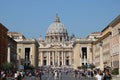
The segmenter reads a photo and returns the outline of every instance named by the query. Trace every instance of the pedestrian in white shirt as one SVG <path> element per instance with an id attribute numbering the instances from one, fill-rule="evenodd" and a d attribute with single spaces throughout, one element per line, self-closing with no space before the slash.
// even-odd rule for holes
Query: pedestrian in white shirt
<path id="1" fill-rule="evenodd" d="M 58 72 L 56 71 L 55 70 L 54 75 L 55 80 L 56 80 L 58 76 Z"/>
<path id="2" fill-rule="evenodd" d="M 14 75 L 14 79 L 17 80 L 18 74 L 16 72 Z"/>
<path id="3" fill-rule="evenodd" d="M 102 80 L 101 70 L 99 70 L 98 69 L 97 74 L 95 77 L 96 80 Z"/>

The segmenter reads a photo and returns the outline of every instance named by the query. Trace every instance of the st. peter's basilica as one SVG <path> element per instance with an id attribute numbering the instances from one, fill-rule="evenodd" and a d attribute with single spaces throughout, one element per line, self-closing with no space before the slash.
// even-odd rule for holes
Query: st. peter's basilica
<path id="1" fill-rule="evenodd" d="M 67 35 L 69 35 L 65 26 L 61 23 L 60 19 L 57 14 L 55 17 L 55 18 L 48 28 L 46 32 L 45 40 L 40 36 L 37 40 L 32 38 L 25 38 L 25 36 L 24 35 L 19 33 L 20 32 L 8 32 L 8 36 L 14 39 L 17 43 L 17 60 L 19 61 L 18 64 L 21 65 L 32 65 L 36 67 L 44 66 L 61 67 L 71 67 L 75 69 L 80 66 L 85 65 L 89 67 L 90 64 L 94 64 L 96 67 L 101 69 L 102 71 L 103 69 L 103 68 L 107 66 L 115 68 L 118 67 L 119 61 L 119 48 L 120 46 L 118 45 L 120 41 L 119 38 L 120 19 L 120 16 L 116 17 L 110 24 L 101 31 L 99 32 L 94 32 L 90 34 L 85 38 L 76 38 L 75 35 L 69 36 Z M 10 54 L 8 57 L 10 63 Z"/>

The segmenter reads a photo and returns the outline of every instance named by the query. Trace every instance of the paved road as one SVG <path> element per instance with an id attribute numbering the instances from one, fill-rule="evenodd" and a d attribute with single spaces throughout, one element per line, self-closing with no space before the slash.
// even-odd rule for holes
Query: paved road
<path id="1" fill-rule="evenodd" d="M 61 78 L 58 79 L 54 79 L 54 78 L 51 74 L 47 75 L 49 74 L 45 74 L 42 76 L 42 80 L 96 80 L 93 78 L 84 78 L 78 77 L 74 78 L 73 74 L 69 73 L 67 74 L 63 73 L 61 77 Z M 30 77 L 25 77 L 24 80 L 39 80 L 39 78 L 35 78 L 34 76 Z M 13 80 L 13 78 L 9 78 L 8 80 Z"/>
<path id="2" fill-rule="evenodd" d="M 74 75 L 70 73 L 68 74 L 63 73 L 61 77 L 62 78 L 56 79 L 57 80 L 96 80 L 93 78 L 88 78 L 76 77 L 76 78 L 73 76 Z M 49 75 L 47 74 L 42 76 L 42 80 L 55 80 L 54 78 L 52 75 Z"/>
<path id="3" fill-rule="evenodd" d="M 64 73 L 63 73 L 60 79 L 56 79 L 59 80 L 96 80 L 93 78 L 85 78 L 79 77 L 81 78 L 77 77 L 75 79 L 72 73 L 67 74 L 67 75 Z M 46 74 L 42 76 L 42 80 L 55 80 L 53 76 L 50 74 L 48 74 L 50 75 Z M 25 77 L 24 80 L 39 80 L 39 78 L 35 78 L 34 76 L 30 77 Z M 120 80 L 120 76 L 113 76 L 113 78 L 112 76 L 113 80 Z M 15 80 L 11 77 L 10 77 L 6 80 Z"/>
<path id="4" fill-rule="evenodd" d="M 73 78 L 75 77 L 71 74 L 65 75 L 67 74 L 63 74 L 61 78 L 56 80 L 96 80 L 93 78 L 87 78 L 89 77 L 85 78 L 80 77 L 79 79 L 79 77 Z M 43 75 L 42 78 L 42 80 L 55 80 L 53 76 L 51 75 L 45 74 L 47 75 Z M 27 77 L 23 80 L 38 80 L 40 79 L 35 79 L 35 77 Z M 116 77 L 118 76 L 113 76 L 113 80 L 120 80 L 120 76 Z"/>

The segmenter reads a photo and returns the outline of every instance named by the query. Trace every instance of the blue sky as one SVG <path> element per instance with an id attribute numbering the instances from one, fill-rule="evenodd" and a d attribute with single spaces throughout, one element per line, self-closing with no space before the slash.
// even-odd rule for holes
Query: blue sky
<path id="1" fill-rule="evenodd" d="M 29 38 L 33 37 L 34 38 L 38 38 L 41 34 L 44 39 L 46 32 L 49 26 L 54 20 L 56 13 L 58 13 L 58 15 L 60 18 L 61 23 L 63 23 L 67 29 L 69 35 L 74 34 L 75 34 L 75 36 L 79 38 L 83 38 L 87 36 L 89 34 L 93 32 L 100 31 L 104 29 L 108 24 L 120 14 L 120 0 L 1 0 L 0 3 L 0 22 L 4 25 L 10 30 L 8 31 L 14 31 L 22 33 L 25 37 Z"/>

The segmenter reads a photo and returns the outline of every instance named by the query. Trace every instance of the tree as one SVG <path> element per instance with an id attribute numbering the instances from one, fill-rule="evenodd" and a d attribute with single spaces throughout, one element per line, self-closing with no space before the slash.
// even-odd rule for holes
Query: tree
<path id="1" fill-rule="evenodd" d="M 90 64 L 90 69 L 96 68 L 95 67 L 95 65 L 94 64 Z"/>
<path id="2" fill-rule="evenodd" d="M 85 69 L 83 70 L 87 69 L 87 66 L 86 65 L 84 65 L 76 67 L 79 69 Z"/>
<path id="3" fill-rule="evenodd" d="M 32 65 L 27 65 L 29 66 L 25 66 L 26 71 L 27 70 L 32 70 L 36 68 Z"/>
<path id="4" fill-rule="evenodd" d="M 4 70 L 9 71 L 14 69 L 14 67 L 13 63 L 10 63 L 7 62 L 3 63 L 0 67 L 3 71 Z"/>

